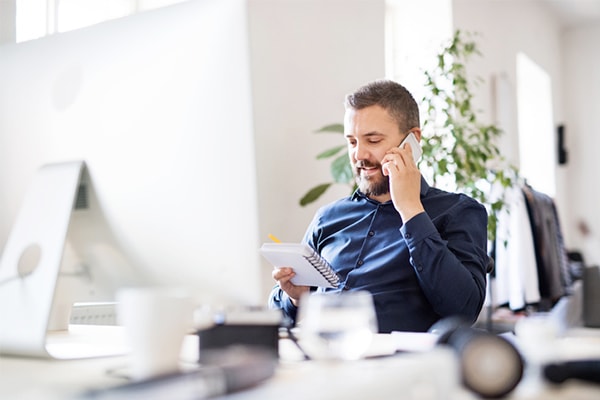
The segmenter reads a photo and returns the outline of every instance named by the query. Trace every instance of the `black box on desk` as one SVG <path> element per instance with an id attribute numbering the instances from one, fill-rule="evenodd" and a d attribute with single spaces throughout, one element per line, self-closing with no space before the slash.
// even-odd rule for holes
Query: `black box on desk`
<path id="1" fill-rule="evenodd" d="M 199 339 L 199 362 L 203 363 L 203 355 L 214 350 L 225 349 L 234 346 L 239 346 L 263 349 L 273 354 L 276 359 L 279 355 L 279 330 L 282 320 L 282 315 L 280 311 L 269 310 L 267 311 L 251 311 L 228 313 L 224 316 L 223 320 L 218 322 L 214 325 L 198 331 Z"/>

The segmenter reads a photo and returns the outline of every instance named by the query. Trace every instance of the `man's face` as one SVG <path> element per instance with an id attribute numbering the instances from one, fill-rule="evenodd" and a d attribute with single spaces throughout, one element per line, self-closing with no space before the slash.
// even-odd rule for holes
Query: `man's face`
<path id="1" fill-rule="evenodd" d="M 383 175 L 381 161 L 388 150 L 399 145 L 404 138 L 396 122 L 386 110 L 379 106 L 375 105 L 359 110 L 347 109 L 344 120 L 344 133 L 348 143 L 349 156 L 359 189 L 366 195 L 370 197 L 387 197 L 389 193 L 389 178 Z"/>

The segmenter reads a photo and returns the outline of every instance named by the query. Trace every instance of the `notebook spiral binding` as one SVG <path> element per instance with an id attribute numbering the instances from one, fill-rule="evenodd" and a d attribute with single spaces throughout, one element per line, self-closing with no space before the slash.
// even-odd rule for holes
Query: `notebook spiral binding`
<path id="1" fill-rule="evenodd" d="M 312 254 L 309 256 L 303 256 L 310 264 L 314 266 L 317 271 L 331 284 L 336 288 L 339 286 L 340 279 L 333 269 L 326 260 L 321 257 L 313 250 Z"/>

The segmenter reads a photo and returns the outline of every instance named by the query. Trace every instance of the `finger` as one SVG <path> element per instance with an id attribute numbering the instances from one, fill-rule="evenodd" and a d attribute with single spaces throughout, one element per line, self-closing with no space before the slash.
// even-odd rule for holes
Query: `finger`
<path id="1" fill-rule="evenodd" d="M 391 168 L 395 168 L 397 171 L 397 167 L 395 163 L 391 161 L 388 161 L 382 165 L 382 172 L 384 176 L 388 176 L 391 175 L 391 171 L 390 170 Z"/>
<path id="2" fill-rule="evenodd" d="M 404 153 L 402 156 L 408 158 L 405 158 L 405 164 L 408 165 L 412 165 L 416 166 L 417 164 L 417 160 L 415 160 L 413 148 L 409 143 L 404 143 L 403 147 Z"/>
<path id="3" fill-rule="evenodd" d="M 293 269 L 286 267 L 282 267 L 284 268 L 274 268 L 272 271 L 272 278 L 278 281 L 281 280 L 289 280 L 294 274 Z"/>
<path id="4" fill-rule="evenodd" d="M 395 163 L 397 166 L 404 165 L 409 165 L 410 163 L 414 163 L 413 158 L 413 153 L 412 148 L 409 143 L 404 142 L 401 146 L 391 149 L 386 152 L 386 155 L 382 161 L 383 162 L 392 160 L 392 157 L 398 157 Z"/>
<path id="5" fill-rule="evenodd" d="M 387 152 L 381 161 L 382 166 L 387 163 L 390 163 L 397 164 L 400 159 L 401 161 L 401 153 L 397 152 L 400 149 L 395 149 L 395 151 L 391 151 L 391 150 Z"/>

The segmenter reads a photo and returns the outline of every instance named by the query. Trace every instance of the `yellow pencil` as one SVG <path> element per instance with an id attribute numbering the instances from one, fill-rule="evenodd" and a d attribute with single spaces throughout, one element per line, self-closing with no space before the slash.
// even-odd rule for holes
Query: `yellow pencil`
<path id="1" fill-rule="evenodd" d="M 281 243 L 281 242 L 278 238 L 273 235 L 269 233 L 268 236 L 273 242 L 277 243 Z"/>

